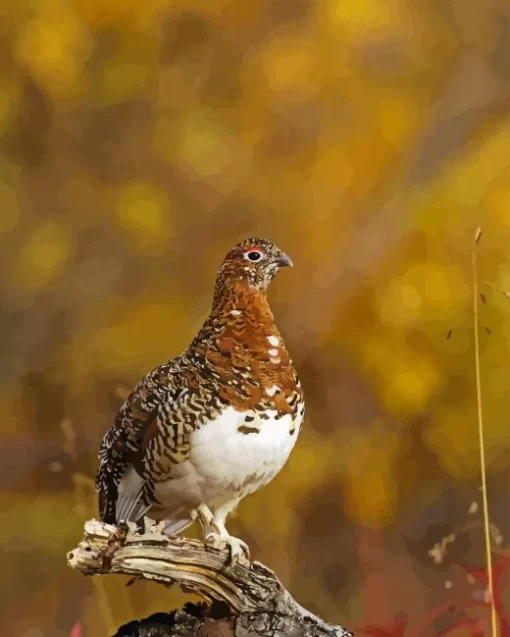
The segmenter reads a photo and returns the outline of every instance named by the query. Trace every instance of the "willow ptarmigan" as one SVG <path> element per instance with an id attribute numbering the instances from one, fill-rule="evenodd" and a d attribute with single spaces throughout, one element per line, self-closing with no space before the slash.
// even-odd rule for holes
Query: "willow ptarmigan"
<path id="1" fill-rule="evenodd" d="M 206 543 L 219 548 L 229 547 L 231 562 L 249 556 L 247 544 L 229 534 L 225 526 L 226 518 L 243 498 L 271 481 L 286 462 L 297 438 L 304 416 L 304 400 L 300 382 L 274 320 L 266 295 L 268 285 L 281 267 L 292 265 L 290 258 L 268 240 L 251 238 L 239 243 L 226 256 L 217 275 L 212 309 L 202 328 L 183 354 L 148 373 L 138 384 L 122 406 L 113 425 L 104 436 L 99 454 L 100 464 L 96 480 L 101 518 L 108 523 L 139 522 L 146 513 L 152 519 L 164 521 L 164 532 L 172 536 L 182 531 L 198 518 L 202 524 Z"/>

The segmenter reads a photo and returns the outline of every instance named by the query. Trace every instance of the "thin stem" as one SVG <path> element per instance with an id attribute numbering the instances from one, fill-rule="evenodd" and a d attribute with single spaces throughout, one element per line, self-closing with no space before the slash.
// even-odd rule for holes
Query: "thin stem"
<path id="1" fill-rule="evenodd" d="M 478 289 L 477 258 L 477 245 L 481 237 L 481 230 L 479 227 L 476 232 L 472 254 L 473 300 L 474 338 L 476 383 L 477 397 L 478 428 L 479 436 L 480 461 L 482 488 L 482 500 L 484 527 L 486 556 L 488 576 L 489 601 L 491 606 L 491 618 L 492 636 L 497 637 L 498 633 L 498 624 L 494 598 L 493 574 L 492 563 L 490 529 L 488 506 L 486 472 L 484 434 L 482 406 L 481 378 L 480 361 L 479 331 L 478 308 L 478 300 L 479 296 Z"/>

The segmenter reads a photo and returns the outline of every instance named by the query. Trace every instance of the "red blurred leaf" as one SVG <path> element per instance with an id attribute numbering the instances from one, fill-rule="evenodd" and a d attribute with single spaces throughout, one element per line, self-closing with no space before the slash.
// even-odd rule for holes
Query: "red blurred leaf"
<path id="1" fill-rule="evenodd" d="M 504 609 L 503 592 L 510 579 L 510 556 L 500 554 L 497 559 L 493 564 L 493 576 L 494 602 L 496 609 L 500 612 Z M 467 574 L 471 575 L 478 583 L 488 586 L 488 578 L 487 569 L 476 567 L 470 565 L 462 564 L 461 566 Z"/>
<path id="2" fill-rule="evenodd" d="M 354 633 L 362 633 L 376 637 L 403 637 L 405 631 L 408 623 L 406 615 L 400 614 L 395 617 L 393 622 L 383 625 L 368 625 L 359 627 L 355 629 Z"/>
<path id="3" fill-rule="evenodd" d="M 81 620 L 78 620 L 73 626 L 70 632 L 70 633 L 69 637 L 82 637 L 83 633 L 82 628 L 82 624 Z"/>
<path id="4" fill-rule="evenodd" d="M 445 637 L 452 632 L 458 630 L 459 628 L 470 627 L 468 626 L 478 627 L 480 619 L 476 617 L 472 618 L 463 618 L 453 623 L 443 630 L 435 633 L 434 637 Z M 471 632 L 471 637 L 484 637 L 482 630 L 476 629 Z"/>
<path id="5" fill-rule="evenodd" d="M 510 615 L 505 615 L 501 617 L 499 619 L 499 637 L 510 637 Z"/>
<path id="6" fill-rule="evenodd" d="M 510 556 L 503 555 L 499 555 L 497 560 L 493 564 L 493 578 L 494 584 L 503 582 L 506 578 L 508 570 L 510 566 Z M 473 577 L 478 582 L 486 584 L 488 583 L 487 569 L 465 564 L 461 564 L 461 566 L 465 572 Z"/>

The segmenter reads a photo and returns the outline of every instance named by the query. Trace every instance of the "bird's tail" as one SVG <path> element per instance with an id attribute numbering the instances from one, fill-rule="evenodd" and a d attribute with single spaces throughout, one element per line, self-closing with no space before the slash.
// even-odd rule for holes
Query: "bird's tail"
<path id="1" fill-rule="evenodd" d="M 164 521 L 163 534 L 170 536 L 175 536 L 182 532 L 193 523 L 189 509 L 185 507 L 180 507 L 170 512 L 165 516 Z"/>

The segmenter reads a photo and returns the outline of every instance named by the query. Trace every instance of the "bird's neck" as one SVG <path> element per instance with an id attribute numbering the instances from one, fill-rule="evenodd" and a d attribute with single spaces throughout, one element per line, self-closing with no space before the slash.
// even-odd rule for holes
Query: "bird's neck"
<path id="1" fill-rule="evenodd" d="M 245 306 L 256 304 L 268 304 L 266 290 L 259 287 L 244 278 L 240 278 L 238 272 L 221 272 L 216 281 L 211 314 L 216 313 L 221 313 L 225 308 L 229 308 L 235 304 Z"/>
<path id="2" fill-rule="evenodd" d="M 236 280 L 232 281 L 218 281 L 215 289 L 215 293 L 212 307 L 210 315 L 211 318 L 218 318 L 222 317 L 230 321 L 235 321 L 236 317 L 249 315 L 260 320 L 263 323 L 267 322 L 274 323 L 274 318 L 268 302 L 266 291 L 256 287 L 243 280 Z"/>
<path id="3" fill-rule="evenodd" d="M 265 291 L 250 285 L 244 280 L 228 281 L 223 285 L 217 285 L 211 312 L 202 329 L 202 335 L 211 338 L 215 341 L 217 337 L 227 336 L 235 341 L 242 342 L 244 347 L 251 349 L 250 345 L 255 345 L 273 335 L 279 336 L 272 312 Z"/>

